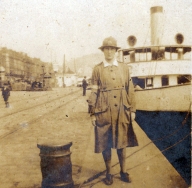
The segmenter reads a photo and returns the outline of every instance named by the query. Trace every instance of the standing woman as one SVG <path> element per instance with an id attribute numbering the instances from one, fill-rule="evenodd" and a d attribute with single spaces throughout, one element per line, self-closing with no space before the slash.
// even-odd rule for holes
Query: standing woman
<path id="1" fill-rule="evenodd" d="M 10 90 L 8 86 L 9 85 L 4 84 L 4 86 L 2 90 L 2 95 L 4 99 L 6 107 L 7 108 L 9 108 L 9 104 L 8 99 L 10 95 Z"/>
<path id="2" fill-rule="evenodd" d="M 103 157 L 106 167 L 106 173 L 105 184 L 110 185 L 113 183 L 113 177 L 111 173 L 111 148 L 117 149 L 117 153 L 120 165 L 120 176 L 122 181 L 126 182 L 130 182 L 129 175 L 126 171 L 126 147 L 132 147 L 138 145 L 136 137 L 132 126 L 132 122 L 135 118 L 135 107 L 134 90 L 132 82 L 129 73 L 128 65 L 121 63 L 117 61 L 115 55 L 118 49 L 116 40 L 112 37 L 107 37 L 109 38 L 104 39 L 103 44 L 99 49 L 104 53 L 104 60 L 100 63 L 95 66 L 93 70 L 92 77 L 92 90 L 89 103 L 91 107 L 91 117 L 93 126 L 95 126 L 95 153 L 102 153 Z"/>

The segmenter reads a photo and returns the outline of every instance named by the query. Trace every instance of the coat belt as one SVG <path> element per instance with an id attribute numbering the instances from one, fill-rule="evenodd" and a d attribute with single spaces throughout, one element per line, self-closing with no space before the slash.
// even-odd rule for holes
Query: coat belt
<path id="1" fill-rule="evenodd" d="M 101 92 L 109 91 L 114 90 L 124 90 L 126 88 L 123 87 L 121 88 L 108 88 L 102 89 L 102 88 L 98 90 Z"/>

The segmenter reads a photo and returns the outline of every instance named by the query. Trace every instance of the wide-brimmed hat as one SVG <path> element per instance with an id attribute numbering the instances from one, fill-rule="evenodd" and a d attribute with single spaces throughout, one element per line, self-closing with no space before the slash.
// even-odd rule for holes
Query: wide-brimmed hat
<path id="1" fill-rule="evenodd" d="M 115 39 L 112 37 L 107 37 L 109 38 L 105 38 L 103 41 L 103 43 L 101 47 L 98 48 L 102 50 L 104 47 L 113 47 L 117 49 L 120 49 L 120 47 L 117 47 L 117 43 L 116 39 Z"/>

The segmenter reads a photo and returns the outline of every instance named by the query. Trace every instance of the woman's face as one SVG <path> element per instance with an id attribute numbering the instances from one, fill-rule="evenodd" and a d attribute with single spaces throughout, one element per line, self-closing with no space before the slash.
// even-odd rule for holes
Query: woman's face
<path id="1" fill-rule="evenodd" d="M 109 61 L 114 59 L 116 51 L 116 48 L 110 47 L 104 47 L 103 50 L 105 58 L 105 59 Z"/>

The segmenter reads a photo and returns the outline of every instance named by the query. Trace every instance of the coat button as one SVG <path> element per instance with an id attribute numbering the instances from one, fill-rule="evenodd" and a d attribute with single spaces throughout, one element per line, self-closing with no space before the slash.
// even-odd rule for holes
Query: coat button
<path id="1" fill-rule="evenodd" d="M 113 97 L 116 98 L 116 96 Z"/>
<path id="2" fill-rule="evenodd" d="M 114 80 L 115 80 L 115 78 L 111 78 Z"/>
<path id="3" fill-rule="evenodd" d="M 118 105 L 117 104 L 113 105 L 117 107 Z"/>

